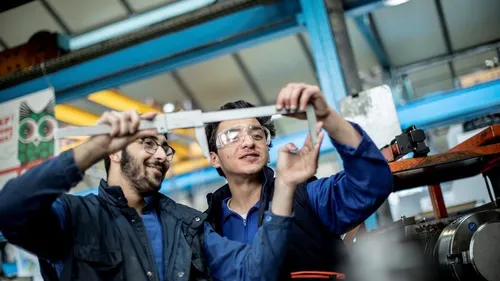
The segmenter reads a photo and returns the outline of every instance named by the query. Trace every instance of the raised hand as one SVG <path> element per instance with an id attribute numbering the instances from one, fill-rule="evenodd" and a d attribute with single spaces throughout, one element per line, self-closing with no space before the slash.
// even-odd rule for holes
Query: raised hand
<path id="1" fill-rule="evenodd" d="M 141 120 L 152 120 L 156 115 L 156 113 L 149 113 L 140 115 L 135 111 L 118 112 L 116 111 L 110 111 L 104 113 L 98 121 L 97 124 L 102 125 L 110 125 L 112 129 L 110 135 L 101 135 L 93 137 L 91 141 L 99 146 L 99 148 L 105 150 L 105 154 L 110 154 L 125 148 L 130 143 L 144 136 L 152 135 L 156 134 L 156 129 L 137 131 Z"/>
<path id="2" fill-rule="evenodd" d="M 307 181 L 310 178 L 315 175 L 318 166 L 319 150 L 324 134 L 321 130 L 322 128 L 322 122 L 318 122 L 317 127 L 318 139 L 318 143 L 314 145 L 309 134 L 307 136 L 304 145 L 300 150 L 293 144 L 289 143 L 281 147 L 278 152 L 277 169 L 277 180 L 289 186 L 296 186 Z"/>
<path id="3" fill-rule="evenodd" d="M 279 110 L 283 109 L 292 110 L 299 109 L 304 111 L 308 104 L 313 104 L 318 121 L 322 121 L 328 117 L 335 110 L 329 106 L 319 87 L 302 83 L 290 83 L 281 89 L 276 102 L 276 108 Z M 305 114 L 293 114 L 289 116 L 304 120 L 306 118 Z"/>
<path id="4" fill-rule="evenodd" d="M 110 135 L 101 135 L 95 136 L 73 150 L 75 162 L 82 172 L 84 171 L 94 164 L 108 155 L 123 149 L 132 142 L 142 137 L 157 134 L 155 129 L 137 131 L 141 120 L 148 120 L 153 119 L 156 115 L 155 113 L 145 114 L 139 116 L 137 112 L 133 111 L 121 112 L 111 111 L 103 114 L 96 124 L 110 125 L 112 129 Z"/>
<path id="5" fill-rule="evenodd" d="M 312 104 L 318 121 L 322 121 L 326 132 L 327 132 L 330 137 L 340 143 L 348 145 L 352 147 L 357 147 L 361 141 L 361 136 L 358 131 L 327 103 L 325 98 L 319 87 L 302 83 L 290 83 L 280 90 L 276 103 L 277 110 L 286 109 L 292 110 L 296 109 L 305 110 L 307 104 Z M 306 119 L 306 113 L 304 113 L 286 115 L 299 119 Z"/>
<path id="6" fill-rule="evenodd" d="M 294 194 L 299 184 L 306 182 L 310 178 L 314 176 L 317 170 L 318 165 L 319 151 L 324 135 L 321 131 L 322 127 L 322 122 L 318 122 L 317 126 L 318 138 L 318 143 L 314 146 L 310 135 L 307 136 L 304 145 L 300 150 L 293 144 L 289 143 L 280 148 L 278 153 L 277 168 L 277 174 L 272 205 L 272 212 L 278 215 L 290 215 L 292 211 L 293 200 Z"/>

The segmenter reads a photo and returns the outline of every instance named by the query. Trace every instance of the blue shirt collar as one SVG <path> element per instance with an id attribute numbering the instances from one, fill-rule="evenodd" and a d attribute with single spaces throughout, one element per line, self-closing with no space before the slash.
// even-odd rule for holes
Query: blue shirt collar
<path id="1" fill-rule="evenodd" d="M 227 204 L 227 203 L 231 197 L 228 197 L 222 201 L 222 222 L 224 223 L 229 217 L 230 216 L 234 214 L 234 215 L 238 215 L 238 214 L 230 210 Z M 251 207 L 249 211 L 255 208 L 259 208 L 260 204 L 260 199 L 255 205 Z"/>

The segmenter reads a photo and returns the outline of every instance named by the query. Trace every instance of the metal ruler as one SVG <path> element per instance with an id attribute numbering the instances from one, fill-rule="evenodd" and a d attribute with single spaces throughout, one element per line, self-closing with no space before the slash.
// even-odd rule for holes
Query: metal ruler
<path id="1" fill-rule="evenodd" d="M 311 136 L 313 144 L 317 143 L 316 121 L 313 105 L 308 105 L 305 111 L 295 110 L 283 110 L 277 111 L 275 105 L 249 108 L 224 110 L 203 113 L 201 110 L 183 111 L 179 112 L 162 114 L 157 115 L 154 120 L 141 120 L 138 130 L 155 129 L 160 134 L 169 133 L 176 129 L 194 128 L 197 140 L 205 156 L 209 158 L 209 149 L 204 127 L 206 124 L 231 120 L 246 119 L 251 118 L 299 113 L 306 113 L 309 132 Z M 63 128 L 56 131 L 55 137 L 59 139 L 78 136 L 91 136 L 109 134 L 111 131 L 111 126 L 107 125 L 98 125 L 94 126 L 82 127 Z"/>

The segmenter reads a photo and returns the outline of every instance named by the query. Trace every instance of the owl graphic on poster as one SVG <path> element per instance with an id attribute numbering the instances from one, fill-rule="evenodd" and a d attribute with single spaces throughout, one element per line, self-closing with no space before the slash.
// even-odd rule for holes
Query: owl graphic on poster
<path id="1" fill-rule="evenodd" d="M 54 155 L 54 135 L 57 125 L 54 113 L 55 102 L 51 99 L 45 107 L 40 112 L 34 112 L 26 102 L 21 102 L 20 106 L 19 125 L 18 156 L 21 166 L 39 159 L 44 160 Z"/>

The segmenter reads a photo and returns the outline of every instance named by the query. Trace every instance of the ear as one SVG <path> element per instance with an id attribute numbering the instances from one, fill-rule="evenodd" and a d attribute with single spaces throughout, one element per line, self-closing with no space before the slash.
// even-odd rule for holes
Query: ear
<path id="1" fill-rule="evenodd" d="M 221 166 L 220 162 L 219 157 L 215 152 L 210 152 L 210 164 L 215 168 L 220 168 Z"/>
<path id="2" fill-rule="evenodd" d="M 122 152 L 120 151 L 114 153 L 109 155 L 108 157 L 110 158 L 111 162 L 118 163 L 120 163 L 122 156 Z"/>

